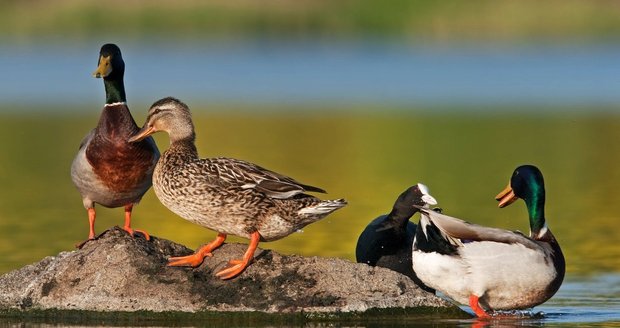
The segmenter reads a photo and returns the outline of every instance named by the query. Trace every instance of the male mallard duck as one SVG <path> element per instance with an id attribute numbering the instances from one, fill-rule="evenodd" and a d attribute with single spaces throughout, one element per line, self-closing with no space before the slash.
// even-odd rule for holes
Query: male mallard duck
<path id="1" fill-rule="evenodd" d="M 123 79 L 125 66 L 119 48 L 113 44 L 106 44 L 101 47 L 97 70 L 92 75 L 97 78 L 103 77 L 106 93 L 106 102 L 97 126 L 82 140 L 78 153 L 71 166 L 71 175 L 73 182 L 81 194 L 84 206 L 87 210 L 89 219 L 89 235 L 87 241 L 95 238 L 94 224 L 96 216 L 95 203 L 112 208 L 125 206 L 125 219 L 124 230 L 133 235 L 134 231 L 131 227 L 131 215 L 133 207 L 151 186 L 152 173 L 159 156 L 159 152 L 152 137 L 136 143 L 128 143 L 127 138 L 140 131 L 127 107 Z M 141 233 L 149 240 L 149 234 L 140 230 L 134 230 Z"/>
<path id="2" fill-rule="evenodd" d="M 346 201 L 342 199 L 324 201 L 306 194 L 307 191 L 324 192 L 322 189 L 302 184 L 286 176 L 265 169 L 252 163 L 230 158 L 217 158 L 199 159 L 195 144 L 195 134 L 190 112 L 188 106 L 177 99 L 169 97 L 155 102 L 150 108 L 143 128 L 131 138 L 130 142 L 139 141 L 156 132 L 163 131 L 168 133 L 171 143 L 156 165 L 153 177 L 154 190 L 160 201 L 172 211 L 187 220 L 219 233 L 216 239 L 198 249 L 193 255 L 169 258 L 168 266 L 190 266 L 195 267 L 201 264 L 205 256 L 210 256 L 212 251 L 221 245 L 229 234 L 235 235 L 250 239 L 249 247 L 241 260 L 231 260 L 228 267 L 215 274 L 223 279 L 229 279 L 238 275 L 249 265 L 259 241 L 272 241 L 282 238 L 346 205 Z"/>
<path id="3" fill-rule="evenodd" d="M 488 317 L 487 311 L 500 310 L 527 309 L 543 303 L 555 294 L 563 281 L 565 270 L 565 260 L 559 245 L 546 224 L 544 213 L 545 194 L 543 176 L 537 167 L 525 165 L 517 168 L 514 172 L 507 188 L 496 197 L 500 208 L 509 205 L 518 198 L 522 198 L 526 204 L 529 215 L 530 233 L 529 238 L 519 232 L 481 226 L 421 208 L 422 217 L 415 236 L 412 255 L 413 269 L 425 284 L 442 292 L 463 305 L 468 303 L 478 317 Z"/>
<path id="4" fill-rule="evenodd" d="M 365 263 L 370 265 L 388 268 L 406 275 L 428 291 L 433 291 L 421 283 L 412 268 L 411 256 L 413 240 L 415 235 L 416 225 L 408 220 L 419 210 L 414 205 L 422 206 L 429 205 L 436 205 L 437 201 L 429 194 L 429 190 L 425 185 L 418 183 L 401 193 L 394 204 L 392 210 L 389 214 L 380 216 L 373 220 L 364 230 L 359 237 L 356 248 L 356 259 L 358 263 Z"/>

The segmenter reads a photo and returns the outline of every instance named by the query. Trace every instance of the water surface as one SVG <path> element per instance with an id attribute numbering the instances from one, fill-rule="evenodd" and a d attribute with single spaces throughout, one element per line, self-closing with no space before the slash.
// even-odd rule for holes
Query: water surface
<path id="1" fill-rule="evenodd" d="M 505 209 L 498 209 L 494 196 L 505 187 L 514 168 L 526 162 L 539 166 L 545 176 L 548 224 L 562 245 L 567 261 L 567 281 L 555 298 L 535 310 L 546 312 L 545 318 L 521 320 L 518 325 L 619 325 L 618 308 L 620 260 L 617 190 L 620 180 L 617 164 L 620 158 L 620 116 L 609 114 L 563 113 L 559 114 L 511 113 L 433 113 L 412 108 L 396 112 L 387 108 L 389 114 L 322 109 L 306 112 L 290 113 L 244 110 L 190 103 L 195 111 L 198 150 L 203 157 L 226 156 L 248 160 L 328 190 L 324 198 L 346 198 L 351 204 L 323 220 L 279 241 L 260 245 L 287 254 L 331 256 L 353 259 L 357 236 L 371 219 L 389 211 L 398 193 L 418 182 L 426 183 L 446 213 L 482 224 L 528 232 L 527 216 L 524 203 L 518 202 Z M 99 105 L 87 114 L 34 114 L 0 114 L 0 272 L 6 272 L 62 251 L 72 250 L 74 244 L 86 238 L 88 230 L 86 213 L 69 177 L 70 164 L 81 139 L 96 122 Z M 195 248 L 215 237 L 214 233 L 185 221 L 164 208 L 150 190 L 134 212 L 134 227 Z M 98 208 L 97 231 L 123 223 L 123 210 Z M 161 149 L 167 148 L 168 140 L 162 135 L 156 138 Z M 137 105 L 134 111 L 140 125 L 145 116 Z M 476 322 L 460 321 L 445 324 L 467 326 Z M 238 237 L 230 241 L 247 242 Z"/>
<path id="2" fill-rule="evenodd" d="M 149 103 L 167 94 L 194 101 L 254 104 L 268 103 L 275 104 L 370 104 L 489 106 L 499 105 L 610 106 L 620 103 L 620 47 L 613 44 L 543 44 L 527 45 L 494 43 L 488 44 L 435 44 L 400 41 L 321 42 L 309 40 L 296 42 L 259 40 L 243 42 L 226 42 L 214 40 L 194 40 L 186 42 L 168 39 L 135 42 L 126 40 L 91 40 L 77 44 L 59 40 L 39 40 L 30 44 L 4 43 L 0 53 L 0 99 L 9 104 L 89 103 L 93 99 L 102 99 L 101 82 L 90 76 L 96 65 L 99 48 L 103 42 L 117 42 L 122 49 L 126 64 L 126 84 L 129 101 Z"/>

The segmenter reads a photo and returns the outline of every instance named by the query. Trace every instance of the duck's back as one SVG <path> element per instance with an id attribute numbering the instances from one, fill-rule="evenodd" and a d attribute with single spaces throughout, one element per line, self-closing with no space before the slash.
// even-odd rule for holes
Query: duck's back
<path id="1" fill-rule="evenodd" d="M 356 256 L 357 262 L 364 263 L 374 266 L 396 265 L 400 266 L 401 261 L 400 257 L 407 258 L 409 263 L 411 263 L 411 246 L 415 230 L 415 224 L 409 223 L 405 228 L 397 227 L 386 227 L 387 215 L 382 215 L 371 222 L 359 236 L 356 251 Z"/>
<path id="2" fill-rule="evenodd" d="M 404 228 L 400 227 L 386 227 L 387 215 L 382 215 L 371 222 L 360 235 L 356 248 L 356 261 L 360 263 L 387 268 L 405 275 L 411 279 L 422 288 L 430 292 L 435 292 L 430 288 L 425 286 L 415 273 L 412 266 L 412 246 L 416 229 L 416 225 L 409 221 Z"/>

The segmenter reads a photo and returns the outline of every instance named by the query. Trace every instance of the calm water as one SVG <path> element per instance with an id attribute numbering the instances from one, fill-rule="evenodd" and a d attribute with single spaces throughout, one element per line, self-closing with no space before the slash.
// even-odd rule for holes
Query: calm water
<path id="1" fill-rule="evenodd" d="M 103 42 L 117 42 L 122 49 L 127 66 L 126 83 L 130 102 L 151 104 L 158 96 L 171 95 L 194 101 L 242 103 L 246 104 L 267 103 L 391 104 L 418 105 L 454 104 L 474 106 L 540 104 L 570 106 L 612 105 L 620 103 L 620 47 L 616 44 L 560 44 L 552 45 L 472 44 L 437 44 L 397 42 L 310 42 L 255 41 L 239 42 L 156 40 L 152 41 L 92 40 L 76 43 L 65 40 L 38 40 L 29 45 L 4 42 L 0 50 L 0 98 L 5 104 L 91 103 L 91 99 L 102 99 L 101 82 L 89 76 L 95 68 L 99 48 Z"/>
<path id="2" fill-rule="evenodd" d="M 407 187 L 418 182 L 426 183 L 446 213 L 479 223 L 511 229 L 528 230 L 525 205 L 521 202 L 500 210 L 493 197 L 504 188 L 514 168 L 522 163 L 531 163 L 540 167 L 545 177 L 547 196 L 546 212 L 549 225 L 561 243 L 567 259 L 567 279 L 559 294 L 543 306 L 534 310 L 546 312 L 544 319 L 519 320 L 518 325 L 620 325 L 620 255 L 618 222 L 620 210 L 617 188 L 620 183 L 620 172 L 617 168 L 620 155 L 620 116 L 577 112 L 555 114 L 513 113 L 434 114 L 416 110 L 382 113 L 333 112 L 328 108 L 293 114 L 245 111 L 190 103 L 195 112 L 198 148 L 202 156 L 229 156 L 248 160 L 329 190 L 327 197 L 349 199 L 349 207 L 282 240 L 261 245 L 285 253 L 353 258 L 357 236 L 371 219 L 389 210 L 396 196 Z M 74 244 L 87 236 L 87 219 L 79 195 L 70 182 L 69 167 L 81 138 L 96 122 L 99 105 L 82 114 L 0 114 L 0 121 L 0 228 L 0 272 L 5 272 L 72 248 Z M 133 226 L 195 248 L 214 237 L 214 233 L 184 221 L 160 205 L 150 190 L 135 211 Z M 122 209 L 98 209 L 97 231 L 122 223 Z M 143 122 L 145 109 L 137 106 L 132 108 L 139 123 Z M 476 322 L 449 320 L 448 325 L 467 326 Z M 157 136 L 160 149 L 167 146 L 167 138 Z"/>

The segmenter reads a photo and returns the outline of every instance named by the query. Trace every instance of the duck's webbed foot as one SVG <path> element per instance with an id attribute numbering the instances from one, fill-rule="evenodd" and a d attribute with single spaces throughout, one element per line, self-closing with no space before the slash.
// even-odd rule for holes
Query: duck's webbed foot
<path id="1" fill-rule="evenodd" d="M 227 267 L 220 271 L 215 275 L 224 280 L 233 278 L 243 272 L 245 268 L 249 265 L 253 258 L 256 249 L 260 240 L 260 234 L 256 231 L 251 234 L 250 243 L 246 252 L 241 260 L 230 260 Z"/>
<path id="2" fill-rule="evenodd" d="M 212 256 L 212 251 L 214 250 L 223 244 L 225 240 L 227 235 L 220 233 L 216 238 L 216 239 L 205 245 L 204 245 L 191 255 L 178 257 L 172 257 L 168 259 L 168 266 L 185 266 L 196 267 L 203 263 L 205 257 Z"/>

